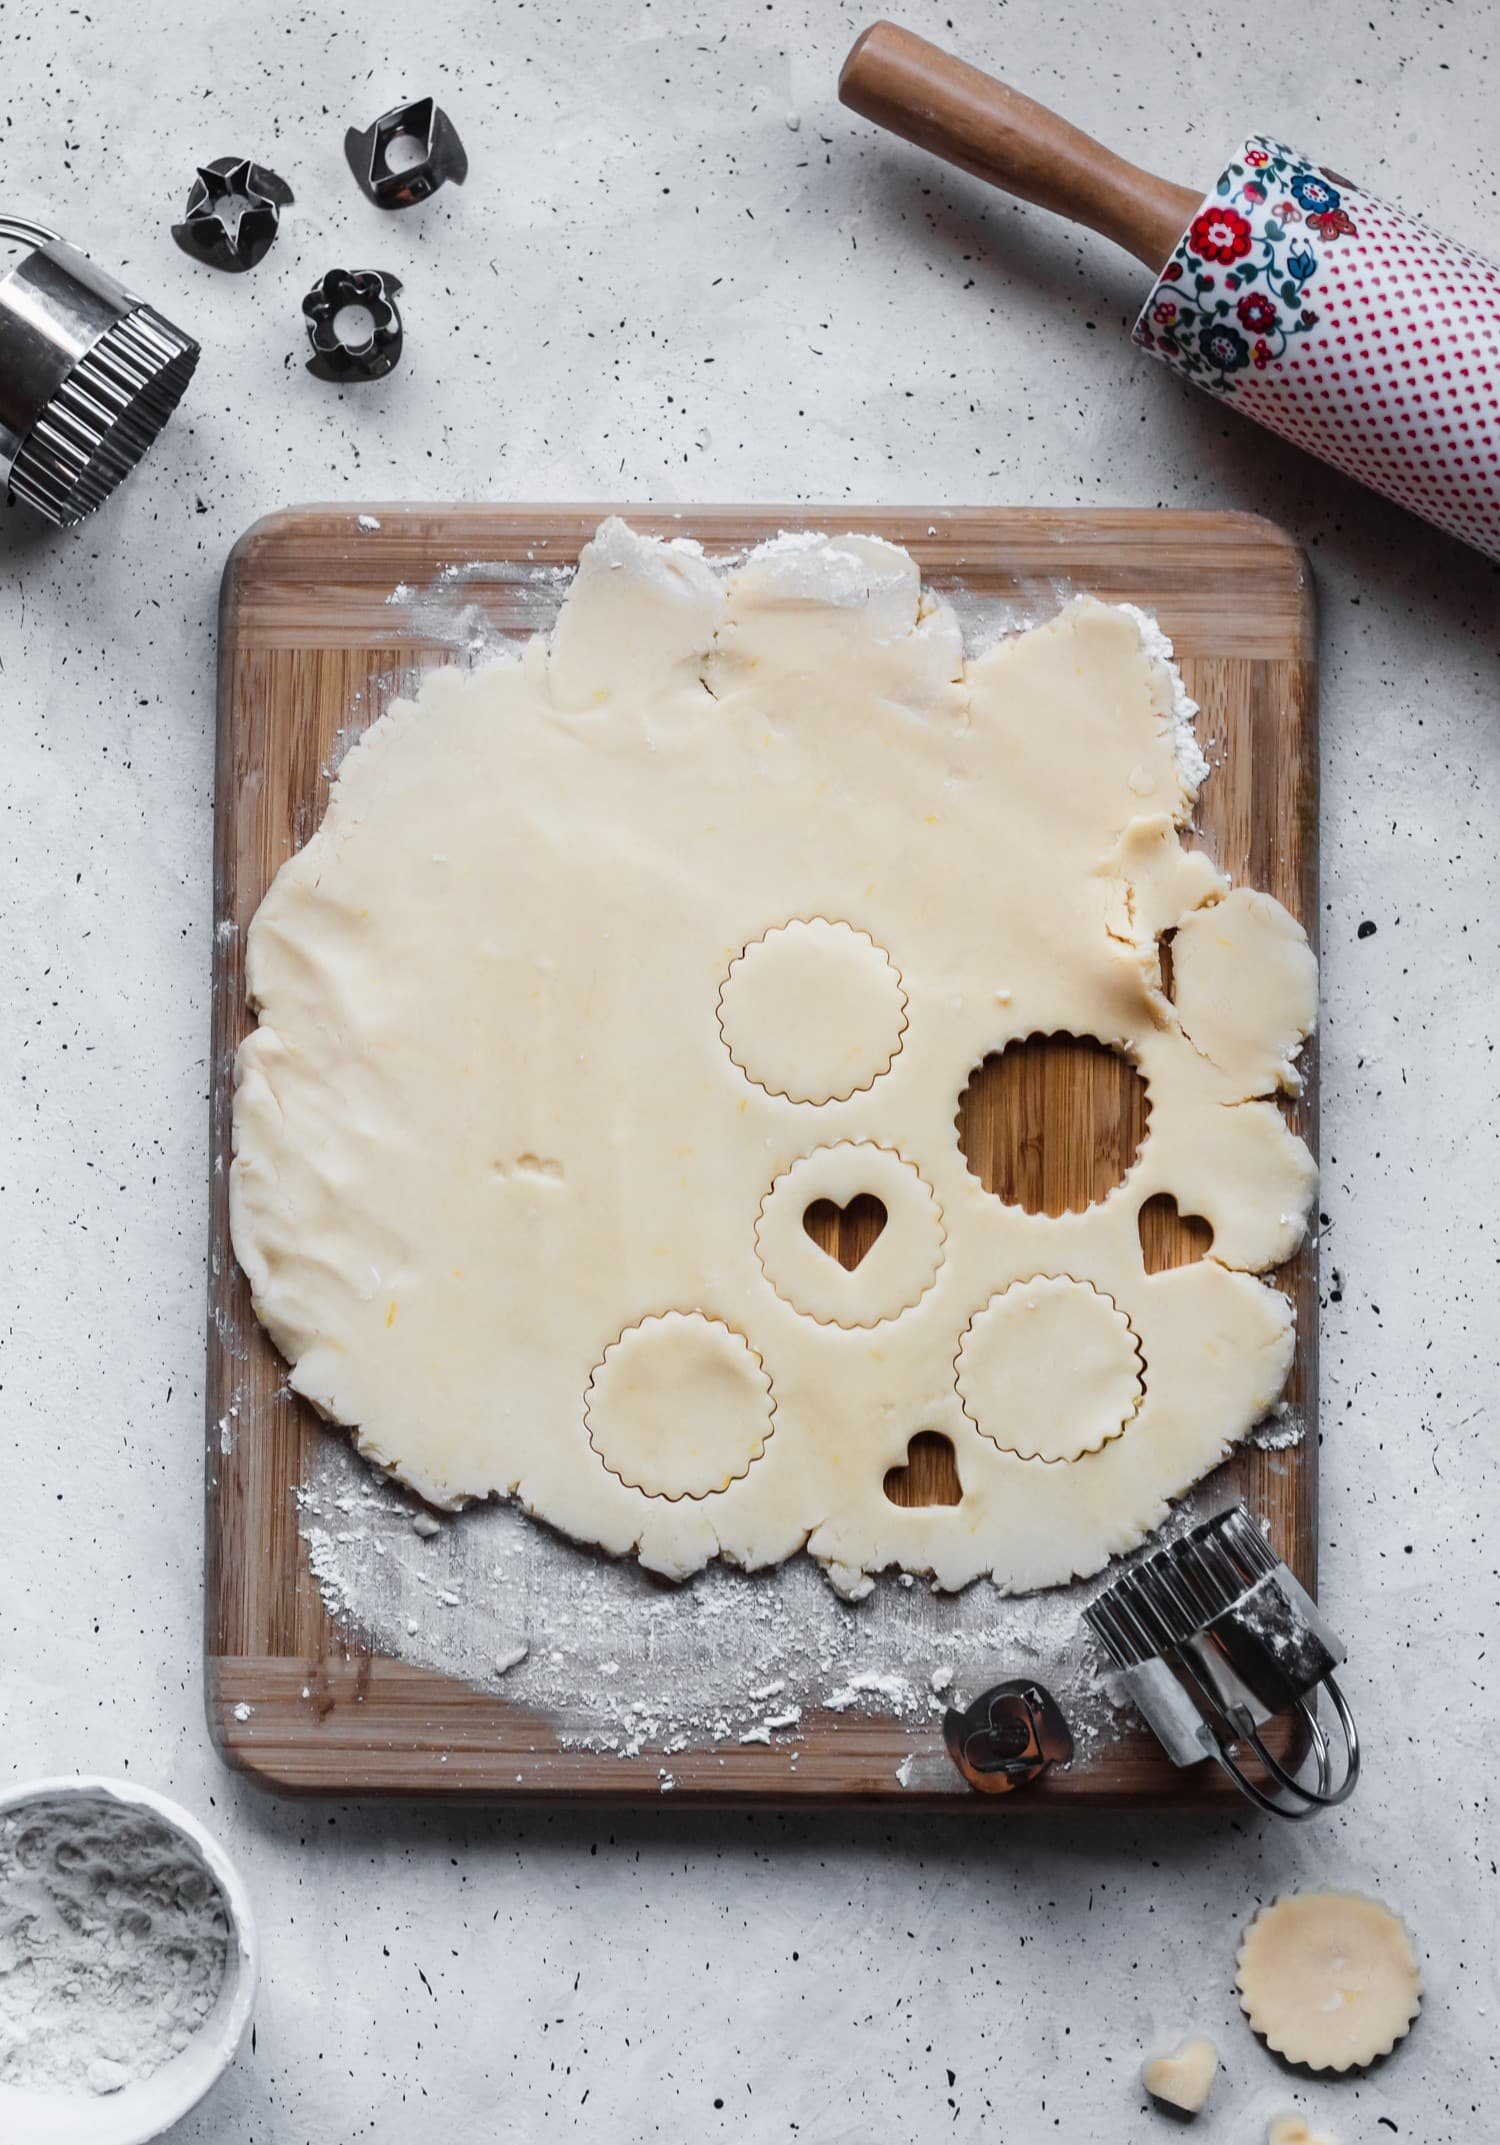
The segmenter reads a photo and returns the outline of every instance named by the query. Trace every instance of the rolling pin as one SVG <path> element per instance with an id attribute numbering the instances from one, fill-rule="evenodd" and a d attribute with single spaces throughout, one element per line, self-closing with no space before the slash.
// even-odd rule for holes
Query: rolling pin
<path id="1" fill-rule="evenodd" d="M 1500 557 L 1500 270 L 1268 135 L 1247 137 L 1205 196 L 1137 168 L 1021 93 L 892 23 L 878 22 L 859 37 L 840 72 L 839 97 L 850 109 L 1027 202 L 1083 223 L 1135 255 L 1154 275 L 1131 339 L 1195 384 L 1494 559 Z"/>

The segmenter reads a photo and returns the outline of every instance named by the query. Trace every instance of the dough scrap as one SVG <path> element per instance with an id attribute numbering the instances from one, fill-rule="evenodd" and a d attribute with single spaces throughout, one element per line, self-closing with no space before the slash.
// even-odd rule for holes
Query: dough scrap
<path id="1" fill-rule="evenodd" d="M 1223 1072 L 1235 1102 L 1276 1090 L 1297 1093 L 1301 1084 L 1294 1060 L 1317 1015 L 1316 964 L 1304 931 L 1280 904 L 1264 893 L 1241 888 L 1183 918 L 1172 943 L 1176 1015 L 1190 1041 Z"/>
<path id="2" fill-rule="evenodd" d="M 925 592 L 907 554 L 872 537 L 783 536 L 728 569 L 608 521 L 586 550 L 553 632 L 477 673 L 438 669 L 376 721 L 342 761 L 319 832 L 280 869 L 247 934 L 248 986 L 259 1020 L 237 1059 L 230 1222 L 257 1310 L 307 1399 L 437 1507 L 506 1495 L 578 1539 L 680 1578 L 719 1555 L 754 1569 L 807 1549 L 848 1592 L 893 1564 L 955 1589 L 984 1574 L 1012 1592 L 1068 1580 L 1135 1546 L 1279 1396 L 1293 1355 L 1291 1305 L 1257 1275 L 1297 1247 L 1313 1182 L 1312 1160 L 1270 1102 L 1311 1013 L 1299 929 L 1270 906 L 1244 905 L 1180 838 L 1202 771 L 1174 673 L 1138 614 L 1087 598 L 966 660 L 954 612 Z M 1129 1057 L 1149 1089 L 1149 1131 L 1124 1181 L 1092 1208 L 1052 1219 L 1005 1206 L 967 1168 L 953 1121 L 971 1067 L 1033 1032 L 1094 1036 Z M 1068 1431 L 1056 1413 L 1034 1459 L 996 1439 L 992 1400 L 966 1414 L 957 1362 L 995 1300 L 1040 1275 L 1080 1286 L 1138 1345 L 1145 1380 Z M 1246 911 L 1235 931 L 1257 981 L 1241 1008 L 1222 946 L 1187 957 L 1192 1039 L 1160 985 L 1160 934 Z M 955 1507 L 897 1508 L 882 1487 L 920 1429 L 951 1439 L 965 1492 Z M 807 1202 L 869 1193 L 888 1207 L 887 1227 L 850 1274 L 800 1229 Z M 1136 1217 L 1162 1191 L 1213 1223 L 1213 1251 L 1188 1268 L 1145 1273 Z M 1039 1370 L 1019 1334 L 1013 1362 L 987 1365 L 987 1393 Z"/>
<path id="3" fill-rule="evenodd" d="M 1266 2145 L 1337 2145 L 1331 2134 L 1321 2131 L 1313 2131 L 1307 2119 L 1298 2112 L 1282 2113 L 1271 2120 L 1267 2133 Z"/>
<path id="4" fill-rule="evenodd" d="M 1187 2040 L 1171 2053 L 1146 2061 L 1141 2074 L 1143 2087 L 1151 2098 L 1182 2114 L 1193 2116 L 1201 2112 L 1208 2099 L 1217 2073 L 1219 2059 L 1216 2045 L 1205 2036 Z"/>
<path id="5" fill-rule="evenodd" d="M 1317 2070 L 1363 2068 L 1387 2053 L 1406 2035 L 1420 2008 L 1422 1981 L 1407 1931 L 1398 1917 L 1376 1900 L 1338 1890 L 1287 1894 L 1259 1912 L 1248 1928 L 1237 1958 L 1240 2001 L 1253 2029 L 1287 2060 Z"/>

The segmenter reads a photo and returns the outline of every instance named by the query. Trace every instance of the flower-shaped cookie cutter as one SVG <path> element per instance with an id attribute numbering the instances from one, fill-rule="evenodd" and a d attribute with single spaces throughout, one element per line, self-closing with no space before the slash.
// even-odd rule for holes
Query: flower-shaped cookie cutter
<path id="1" fill-rule="evenodd" d="M 462 185 L 468 172 L 467 154 L 451 121 L 430 96 L 388 110 L 364 130 L 349 128 L 345 138 L 345 156 L 362 191 L 375 206 L 388 210 L 409 207 L 430 197 L 447 181 Z M 397 144 L 411 148 L 407 157 L 391 156 Z"/>
<path id="2" fill-rule="evenodd" d="M 329 270 L 303 299 L 302 307 L 313 352 L 306 369 L 316 377 L 337 383 L 378 379 L 390 373 L 400 361 L 404 332 L 395 299 L 402 287 L 398 278 L 380 271 Z M 346 318 L 352 311 L 360 316 L 356 327 Z"/>
<path id="3" fill-rule="evenodd" d="M 275 173 L 245 157 L 222 157 L 198 168 L 182 221 L 172 226 L 172 236 L 183 251 L 225 272 L 238 273 L 254 267 L 269 250 L 278 234 L 280 211 L 294 200 L 290 187 Z"/>

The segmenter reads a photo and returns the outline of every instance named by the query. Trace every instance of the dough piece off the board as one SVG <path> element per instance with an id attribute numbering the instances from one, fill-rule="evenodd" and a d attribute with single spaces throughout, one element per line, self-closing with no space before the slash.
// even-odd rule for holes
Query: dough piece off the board
<path id="1" fill-rule="evenodd" d="M 1260 1911 L 1248 1929 L 1238 1955 L 1240 2004 L 1254 2030 L 1282 2057 L 1312 2069 L 1341 2071 L 1365 2067 L 1388 2054 L 1409 2031 L 1420 2009 L 1423 1982 L 1402 1920 L 1379 1902 L 1347 1891 L 1313 1891 L 1286 1895 Z"/>
<path id="2" fill-rule="evenodd" d="M 377 721 L 342 762 L 320 831 L 279 873 L 249 931 L 248 984 L 260 1022 L 237 1059 L 231 1210 L 235 1246 L 295 1389 L 437 1505 L 510 1495 L 566 1533 L 679 1576 L 720 1555 L 754 1568 L 808 1548 L 844 1586 L 888 1565 L 1019 1590 L 1084 1575 L 1138 1542 L 1279 1396 L 1293 1353 L 1291 1306 L 1258 1275 L 1296 1251 L 1313 1185 L 1312 1161 L 1272 1102 L 1312 1015 L 1312 960 L 1300 928 L 1262 896 L 1251 909 L 1178 835 L 1204 771 L 1177 680 L 1149 620 L 1089 599 L 966 660 L 955 616 L 924 593 L 908 555 L 873 538 L 780 537 L 731 571 L 608 522 L 585 553 L 553 634 L 474 674 L 442 669 Z M 1124 1181 L 1087 1210 L 1052 1218 L 1003 1203 L 968 1166 L 955 1129 L 958 1098 L 981 1060 L 1037 1032 L 1090 1037 L 1130 1060 L 1146 1085 L 1149 1131 Z M 955 1505 L 898 1508 L 882 1485 L 923 1430 L 951 1440 L 963 1495 Z M 1137 1216 L 1161 1192 L 1213 1227 L 1211 1255 L 1174 1271 L 1145 1272 Z M 878 1199 L 886 1226 L 851 1271 L 803 1229 L 809 1207 Z M 1232 931 L 1192 930 L 1186 973 L 1199 1033 L 1187 1033 L 1162 988 L 1158 937 L 1222 902 Z"/>

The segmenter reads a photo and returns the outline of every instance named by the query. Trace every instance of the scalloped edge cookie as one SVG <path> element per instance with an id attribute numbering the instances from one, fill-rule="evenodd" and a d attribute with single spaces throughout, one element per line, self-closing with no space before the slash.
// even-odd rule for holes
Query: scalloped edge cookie
<path id="1" fill-rule="evenodd" d="M 1288 2061 L 1315 2070 L 1363 2069 L 1387 2054 L 1406 2036 L 1420 2009 L 1423 1990 L 1420 1970 L 1405 1922 L 1380 1902 L 1364 1894 L 1331 1889 L 1283 1894 L 1253 1917 L 1238 1950 L 1236 1981 L 1241 2006 L 1255 2032 Z"/>

